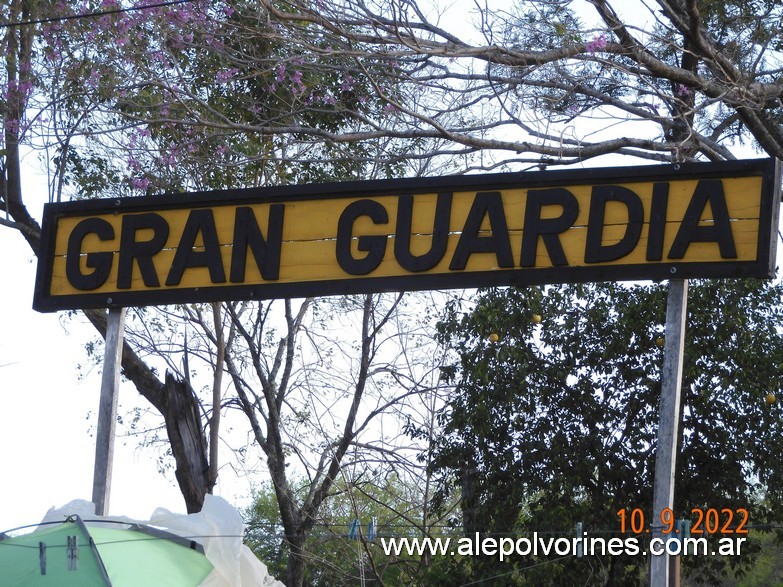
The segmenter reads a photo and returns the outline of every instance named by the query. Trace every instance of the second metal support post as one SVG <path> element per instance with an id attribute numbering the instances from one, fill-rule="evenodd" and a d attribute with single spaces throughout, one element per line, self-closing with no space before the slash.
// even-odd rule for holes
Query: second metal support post
<path id="1" fill-rule="evenodd" d="M 674 483 L 679 427 L 685 331 L 687 311 L 688 280 L 670 280 L 668 292 L 666 315 L 664 356 L 661 391 L 658 436 L 656 452 L 654 477 L 653 516 L 651 523 L 653 538 L 666 539 L 670 537 L 662 533 L 661 514 L 665 508 L 673 509 Z M 670 587 L 670 564 L 672 557 L 666 554 L 651 556 L 650 567 L 650 587 Z"/>

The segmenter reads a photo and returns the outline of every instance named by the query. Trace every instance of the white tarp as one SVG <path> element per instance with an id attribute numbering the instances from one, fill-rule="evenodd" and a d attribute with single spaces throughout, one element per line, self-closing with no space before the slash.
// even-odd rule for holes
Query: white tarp
<path id="1" fill-rule="evenodd" d="M 95 506 L 90 501 L 76 500 L 62 507 L 49 509 L 42 522 L 61 522 L 71 515 L 78 515 L 84 520 L 102 520 L 152 526 L 194 540 L 203 545 L 206 556 L 214 567 L 213 572 L 202 582 L 201 587 L 286 587 L 269 575 L 266 567 L 242 542 L 244 523 L 238 511 L 220 497 L 207 495 L 201 512 L 193 514 L 175 514 L 161 507 L 155 510 L 148 521 L 114 516 L 101 517 L 95 515 Z"/>

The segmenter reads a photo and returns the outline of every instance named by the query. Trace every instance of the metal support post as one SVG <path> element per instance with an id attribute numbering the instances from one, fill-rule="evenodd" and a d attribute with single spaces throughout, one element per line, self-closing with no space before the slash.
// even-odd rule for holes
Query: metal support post
<path id="1" fill-rule="evenodd" d="M 97 430 L 94 474 L 93 481 L 93 499 L 96 509 L 96 514 L 103 516 L 108 515 L 112 471 L 119 382 L 120 376 L 125 314 L 125 308 L 109 309 L 105 341 L 105 348 Z"/>
<path id="2" fill-rule="evenodd" d="M 674 495 L 674 480 L 678 439 L 685 329 L 687 312 L 687 280 L 671 280 L 669 284 L 666 314 L 666 324 L 658 435 L 655 461 L 652 530 L 652 537 L 665 539 L 669 536 L 662 533 L 661 512 L 667 508 L 672 508 Z M 650 565 L 650 587 L 669 587 L 669 556 L 665 553 L 657 556 L 652 555 Z"/>

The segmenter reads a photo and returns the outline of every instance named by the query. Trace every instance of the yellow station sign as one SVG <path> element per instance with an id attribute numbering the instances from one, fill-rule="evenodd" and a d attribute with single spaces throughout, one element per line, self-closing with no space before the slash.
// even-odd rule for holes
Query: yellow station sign
<path id="1" fill-rule="evenodd" d="M 775 160 L 756 160 L 726 163 L 523 173 L 315 185 L 47 204 L 34 307 L 42 311 L 82 308 L 318 295 L 374 291 L 432 289 L 489 285 L 682 277 L 772 277 L 779 196 L 779 169 Z"/>

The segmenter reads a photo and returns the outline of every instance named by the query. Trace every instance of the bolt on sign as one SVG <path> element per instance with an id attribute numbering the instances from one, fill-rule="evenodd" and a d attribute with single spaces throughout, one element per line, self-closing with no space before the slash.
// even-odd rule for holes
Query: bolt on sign
<path id="1" fill-rule="evenodd" d="M 46 205 L 34 303 L 38 311 L 244 299 L 263 299 L 402 290 L 461 288 L 508 284 L 518 285 L 586 281 L 710 277 L 773 277 L 781 172 L 775 159 L 730 162 L 495 174 L 231 190 L 133 198 L 76 201 Z"/>

